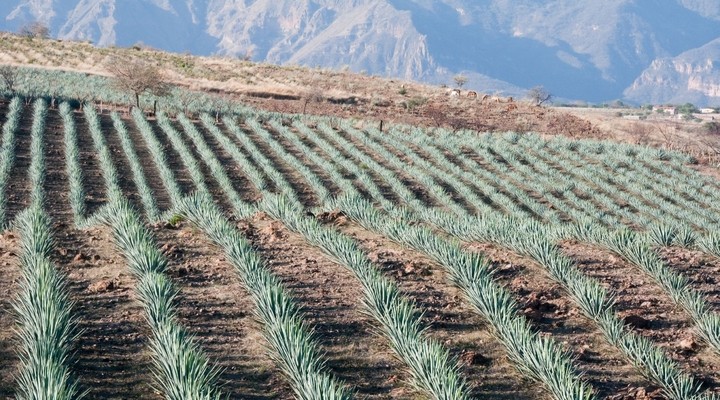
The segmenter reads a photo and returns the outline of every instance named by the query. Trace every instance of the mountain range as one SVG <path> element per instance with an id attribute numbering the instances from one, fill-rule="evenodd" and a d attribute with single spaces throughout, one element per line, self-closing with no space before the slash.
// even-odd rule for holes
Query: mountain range
<path id="1" fill-rule="evenodd" d="M 168 51 L 245 57 L 269 63 L 344 68 L 369 74 L 452 85 L 454 75 L 461 74 L 469 78 L 466 87 L 486 92 L 522 96 L 528 88 L 541 84 L 558 98 L 598 103 L 618 99 L 638 103 L 694 103 L 699 106 L 720 105 L 720 2 L 712 0 L 275 0 L 3 0 L 0 4 L 0 30 L 15 31 L 32 22 L 47 24 L 53 37 L 70 40 L 89 40 L 100 46 L 127 46 L 139 43 Z"/>

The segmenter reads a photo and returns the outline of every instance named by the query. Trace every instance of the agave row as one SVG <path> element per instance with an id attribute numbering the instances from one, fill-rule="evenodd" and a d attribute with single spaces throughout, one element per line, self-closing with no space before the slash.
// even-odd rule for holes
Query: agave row
<path id="1" fill-rule="evenodd" d="M 6 190 L 10 175 L 10 171 L 15 160 L 16 137 L 23 106 L 20 98 L 16 97 L 11 100 L 6 116 L 6 120 L 2 128 L 2 144 L 0 148 L 0 226 L 7 226 L 6 220 L 7 195 Z"/>
<path id="2" fill-rule="evenodd" d="M 271 133 L 267 130 L 255 119 L 246 118 L 245 122 L 268 146 L 275 154 L 278 157 L 294 170 L 298 172 L 307 182 L 313 189 L 317 195 L 319 204 L 323 204 L 331 200 L 331 195 L 318 175 L 304 164 L 301 160 L 290 153 L 275 139 Z"/>
<path id="3" fill-rule="evenodd" d="M 69 200 L 73 215 L 75 226 L 81 226 L 84 222 L 86 213 L 85 192 L 83 185 L 83 172 L 80 163 L 80 156 L 78 144 L 78 139 L 73 111 L 69 104 L 65 102 L 60 105 L 59 110 L 63 120 L 64 138 L 64 148 L 66 164 L 66 172 L 69 182 Z"/>
<path id="4" fill-rule="evenodd" d="M 163 185 L 167 191 L 171 202 L 173 206 L 179 205 L 183 197 L 182 191 L 178 185 L 173 171 L 169 168 L 169 164 L 167 159 L 165 147 L 158 139 L 152 127 L 146 119 L 143 113 L 138 108 L 134 108 L 132 112 L 133 119 L 153 159 L 154 164 L 158 170 Z"/>
<path id="5" fill-rule="evenodd" d="M 392 349 L 398 357 L 408 368 L 412 377 L 411 384 L 427 397 L 433 399 L 469 399 L 470 388 L 460 373 L 457 362 L 441 344 L 427 336 L 421 321 L 422 313 L 409 299 L 402 295 L 397 285 L 381 273 L 370 261 L 354 240 L 333 229 L 324 227 L 315 219 L 305 216 L 300 206 L 281 196 L 265 197 L 263 209 L 274 218 L 279 220 L 291 230 L 300 234 L 310 243 L 320 248 L 334 260 L 351 271 L 363 286 L 363 305 L 379 324 Z"/>
<path id="6" fill-rule="evenodd" d="M 195 185 L 198 192 L 209 197 L 209 191 L 200 165 L 193 155 L 192 152 L 184 142 L 181 135 L 172 125 L 170 119 L 162 112 L 157 115 L 157 120 L 158 124 L 170 141 L 173 147 L 180 157 L 183 163 L 187 169 Z"/>
<path id="7" fill-rule="evenodd" d="M 31 139 L 30 148 L 31 158 L 29 168 L 29 176 L 31 191 L 30 207 L 42 208 L 45 200 L 44 187 L 46 173 L 45 152 L 45 141 L 43 140 L 45 133 L 45 122 L 47 114 L 47 104 L 43 99 L 39 99 L 34 102 L 33 116 L 33 120 L 31 128 Z"/>
<path id="8" fill-rule="evenodd" d="M 255 166 L 249 157 L 247 157 L 233 141 L 229 139 L 215 123 L 212 117 L 206 114 L 202 114 L 201 119 L 206 129 L 225 152 L 229 154 L 234 161 L 240 168 L 246 176 L 259 192 L 263 192 L 270 187 L 269 180 L 260 169 Z"/>
<path id="9" fill-rule="evenodd" d="M 346 215 L 368 229 L 384 235 L 396 242 L 428 255 L 444 267 L 454 283 L 463 293 L 468 302 L 488 321 L 496 337 L 505 348 L 508 356 L 519 371 L 533 380 L 539 381 L 555 399 L 587 399 L 594 398 L 592 388 L 583 380 L 573 364 L 571 355 L 550 338 L 541 336 L 534 332 L 528 321 L 517 312 L 517 305 L 509 292 L 494 282 L 488 264 L 481 255 L 464 251 L 456 243 L 442 239 L 429 229 L 410 225 L 401 219 L 389 218 L 366 201 L 356 198 L 344 198 L 337 203 Z"/>
<path id="10" fill-rule="evenodd" d="M 246 132 L 242 131 L 233 118 L 225 116 L 223 122 L 236 139 L 246 150 L 274 183 L 279 193 L 288 197 L 294 201 L 299 202 L 297 194 L 295 190 L 290 184 L 283 174 L 275 167 L 273 162 L 267 157 L 263 153 L 250 139 Z"/>
<path id="11" fill-rule="evenodd" d="M 237 217 L 242 218 L 250 214 L 252 210 L 240 197 L 234 187 L 223 166 L 205 140 L 202 135 L 188 118 L 181 114 L 178 119 L 182 126 L 186 135 L 190 138 L 198 153 L 210 170 L 211 173 L 217 182 L 232 206 Z"/>
<path id="12" fill-rule="evenodd" d="M 102 130 L 99 118 L 95 109 L 90 106 L 84 107 L 84 113 L 96 153 L 97 152 L 102 174 L 103 174 L 107 197 L 111 203 L 120 199 L 123 197 L 122 191 L 119 184 L 118 174 L 113 161 L 110 150 L 106 143 L 105 136 Z"/>
<path id="13" fill-rule="evenodd" d="M 587 317 L 596 322 L 600 330 L 608 342 L 619 349 L 646 377 L 660 386 L 670 399 L 702 399 L 711 397 L 700 395 L 700 382 L 688 375 L 657 346 L 647 339 L 629 330 L 613 310 L 614 303 L 612 294 L 607 292 L 599 282 L 583 274 L 571 260 L 563 254 L 554 242 L 557 234 L 536 221 L 509 217 L 459 218 L 440 213 L 424 213 L 420 219 L 434 224 L 454 236 L 465 240 L 497 243 L 534 260 L 544 267 L 551 278 L 562 286 Z"/>
<path id="14" fill-rule="evenodd" d="M 158 248 L 150 232 L 144 225 L 138 215 L 125 200 L 118 200 L 111 205 L 105 221 L 112 229 L 115 243 L 126 259 L 130 270 L 137 280 L 136 291 L 151 329 L 151 338 L 149 343 L 157 388 L 167 400 L 218 400 L 226 397 L 221 393 L 218 383 L 219 369 L 209 359 L 190 333 L 178 322 L 176 300 L 178 290 L 166 274 L 167 260 Z"/>
<path id="15" fill-rule="evenodd" d="M 252 247 L 228 221 L 212 202 L 207 197 L 197 194 L 186 198 L 177 211 L 202 230 L 218 246 L 222 249 L 226 257 L 235 268 L 240 280 L 250 295 L 255 306 L 253 310 L 256 316 L 263 326 L 263 334 L 267 342 L 271 356 L 280 369 L 287 377 L 297 397 L 301 399 L 325 400 L 346 399 L 353 398 L 353 393 L 327 371 L 324 365 L 324 357 L 318 345 L 293 298 L 289 295 L 277 277 L 273 275 Z"/>
<path id="16" fill-rule="evenodd" d="M 111 115 L 115 132 L 118 134 L 123 152 L 129 163 L 133 178 L 145 211 L 146 218 L 152 222 L 159 220 L 160 214 L 153 192 L 148 184 L 142 164 L 138 156 L 124 122 L 115 111 Z"/>
<path id="17" fill-rule="evenodd" d="M 71 371 L 73 342 L 77 337 L 77 325 L 65 280 L 53 263 L 51 257 L 54 247 L 50 222 L 42 207 L 45 201 L 44 184 L 45 178 L 44 131 L 47 104 L 41 99 L 35 102 L 31 134 L 29 178 L 32 190 L 31 205 L 17 217 L 16 226 L 22 238 L 20 260 L 22 275 L 18 297 L 13 304 L 16 313 L 19 342 L 20 369 L 17 378 L 17 398 L 22 399 L 76 399 L 82 397 Z"/>
<path id="18" fill-rule="evenodd" d="M 669 296 L 672 301 L 684 309 L 695 323 L 698 332 L 713 348 L 716 352 L 720 353 L 720 315 L 712 310 L 710 305 L 701 293 L 692 288 L 692 284 L 687 277 L 670 269 L 660 258 L 643 237 L 627 229 L 612 231 L 581 229 L 568 230 L 568 232 L 577 239 L 600 245 L 618 255 L 634 265 L 658 284 Z"/>
<path id="19" fill-rule="evenodd" d="M 20 358 L 20 366 L 17 378 L 17 398 L 24 400 L 39 400 L 46 399 L 69 400 L 83 397 L 71 368 L 73 363 L 72 357 L 74 342 L 78 335 L 76 316 L 73 312 L 73 304 L 68 293 L 65 278 L 54 265 L 51 258 L 54 248 L 50 221 L 39 205 L 34 204 L 19 215 L 15 224 L 21 236 L 21 248 L 20 259 L 22 274 L 19 284 L 19 293 L 13 304 L 17 320 L 18 351 Z"/>

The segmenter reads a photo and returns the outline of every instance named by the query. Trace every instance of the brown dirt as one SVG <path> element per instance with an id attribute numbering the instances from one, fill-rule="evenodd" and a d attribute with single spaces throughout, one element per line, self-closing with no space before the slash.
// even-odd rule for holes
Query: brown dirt
<path id="1" fill-rule="evenodd" d="M 328 369 L 347 384 L 355 387 L 360 396 L 370 399 L 407 398 L 413 393 L 406 383 L 407 379 L 403 368 L 392 354 L 386 340 L 375 332 L 377 328 L 371 318 L 365 314 L 360 303 L 362 296 L 360 283 L 350 271 L 333 262 L 318 249 L 309 245 L 298 235 L 289 231 L 279 222 L 268 219 L 264 214 L 259 213 L 252 220 L 241 222 L 240 226 L 267 262 L 268 266 L 282 281 L 297 301 L 305 315 L 305 319 L 313 328 L 317 339 L 326 355 Z"/>
<path id="2" fill-rule="evenodd" d="M 480 398 L 487 397 L 495 399 L 540 399 L 549 397 L 536 384 L 527 382 L 508 361 L 502 346 L 492 335 L 487 325 L 481 316 L 472 310 L 463 298 L 460 291 L 447 282 L 444 269 L 423 255 L 399 246 L 385 238 L 367 231 L 342 218 L 331 223 L 343 232 L 354 238 L 367 253 L 372 261 L 389 277 L 395 280 L 403 293 L 411 298 L 424 312 L 424 321 L 428 328 L 428 335 L 444 344 L 451 354 L 459 359 L 462 373 L 473 387 L 473 395 Z"/>
<path id="3" fill-rule="evenodd" d="M 693 331 L 693 323 L 685 312 L 673 303 L 667 294 L 648 276 L 624 260 L 607 251 L 588 244 L 567 241 L 562 244 L 563 251 L 574 259 L 581 270 L 590 276 L 599 280 L 616 295 L 616 311 L 636 333 L 648 338 L 665 350 L 666 354 L 685 370 L 698 378 L 710 392 L 720 393 L 720 358 L 706 345 L 700 341 Z"/>
<path id="4" fill-rule="evenodd" d="M 223 390 L 232 399 L 293 399 L 292 391 L 280 372 L 268 358 L 260 324 L 256 321 L 252 311 L 254 306 L 231 264 L 223 257 L 222 252 L 208 240 L 201 232 L 181 222 L 178 226 L 156 225 L 153 230 L 158 240 L 158 244 L 169 260 L 168 273 L 178 286 L 180 293 L 176 301 L 179 307 L 180 322 L 193 334 L 209 358 L 223 370 L 219 380 Z"/>
<path id="5" fill-rule="evenodd" d="M 91 135 L 84 114 L 76 111 L 75 116 L 76 129 L 79 152 L 79 158 L 82 170 L 87 216 L 93 215 L 106 201 L 106 196 L 105 183 L 99 163 L 98 154 L 95 150 Z M 51 197 L 49 192 L 47 197 Z"/>
<path id="6" fill-rule="evenodd" d="M 523 313 L 540 332 L 553 337 L 576 357 L 576 364 L 602 398 L 627 391 L 633 391 L 641 389 L 653 390 L 652 385 L 641 376 L 636 369 L 629 364 L 618 350 L 606 342 L 595 323 L 583 316 L 582 311 L 575 305 L 561 286 L 549 278 L 547 272 L 538 264 L 496 245 L 482 244 L 473 244 L 467 248 L 484 254 L 496 270 L 496 279 L 513 293 Z"/>
<path id="7" fill-rule="evenodd" d="M 134 297 L 135 280 L 130 274 L 124 259 L 116 250 L 109 229 L 104 227 L 85 230 L 65 229 L 56 232 L 58 264 L 68 277 L 70 293 L 76 305 L 75 310 L 79 317 L 79 327 L 82 332 L 78 340 L 73 371 L 79 379 L 82 389 L 88 389 L 90 398 L 115 399 L 128 399 L 132 398 L 155 399 L 162 398 L 154 391 L 147 342 L 150 333 L 139 302 Z"/>
<path id="8" fill-rule="evenodd" d="M 0 252 L 2 256 L 0 260 L 0 294 L 0 326 L 4 327 L 0 331 L 0 398 L 12 398 L 14 391 L 14 376 L 19 361 L 15 348 L 16 341 L 15 332 L 10 328 L 15 326 L 15 319 L 13 313 L 12 301 L 17 295 L 17 283 L 21 276 L 20 266 L 18 257 L 20 240 L 15 232 L 7 231 L 0 234 Z"/>
<path id="9" fill-rule="evenodd" d="M 703 294 L 705 298 L 715 312 L 720 312 L 720 288 L 718 285 L 720 277 L 720 259 L 703 252 L 676 247 L 663 247 L 657 249 L 660 256 L 669 267 L 690 279 L 693 288 Z"/>
<path id="10" fill-rule="evenodd" d="M 17 215 L 19 213 L 29 205 L 31 190 L 29 182 L 30 150 L 31 137 L 30 136 L 33 119 L 33 104 L 24 106 L 18 130 L 15 137 L 16 142 L 15 159 L 9 173 L 9 177 L 5 189 L 5 195 L 7 200 L 6 209 L 6 214 L 4 223 L 12 223 Z"/>

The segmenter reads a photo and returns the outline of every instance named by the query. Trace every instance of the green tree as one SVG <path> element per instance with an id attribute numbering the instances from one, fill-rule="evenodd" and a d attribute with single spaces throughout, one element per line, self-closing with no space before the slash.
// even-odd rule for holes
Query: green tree
<path id="1" fill-rule="evenodd" d="M 677 108 L 678 113 L 687 115 L 690 114 L 697 113 L 700 111 L 699 110 L 694 104 L 690 103 L 685 103 Z"/>

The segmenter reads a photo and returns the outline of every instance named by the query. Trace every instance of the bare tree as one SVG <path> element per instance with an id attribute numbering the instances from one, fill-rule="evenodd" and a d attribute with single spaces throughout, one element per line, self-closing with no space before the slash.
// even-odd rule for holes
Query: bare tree
<path id="1" fill-rule="evenodd" d="M 547 91 L 543 86 L 539 85 L 532 88 L 527 92 L 527 97 L 537 106 L 539 106 L 546 102 L 550 101 L 552 98 L 552 94 Z"/>
<path id="2" fill-rule="evenodd" d="M 0 66 L 0 80 L 5 88 L 11 95 L 14 94 L 17 80 L 17 69 L 9 66 Z"/>
<path id="3" fill-rule="evenodd" d="M 307 107 L 309 103 L 319 103 L 323 100 L 323 96 L 321 90 L 317 86 L 313 85 L 308 89 L 301 94 L 301 98 L 303 106 L 302 110 L 302 114 L 305 114 Z"/>
<path id="4" fill-rule="evenodd" d="M 44 23 L 37 21 L 30 23 L 25 25 L 20 28 L 19 33 L 22 36 L 29 38 L 38 38 L 45 39 L 50 37 L 50 31 L 48 27 Z"/>
<path id="5" fill-rule="evenodd" d="M 106 68 L 115 78 L 114 84 L 119 89 L 131 93 L 134 97 L 136 107 L 140 108 L 140 96 L 144 94 L 151 94 L 157 97 L 166 96 L 169 92 L 169 87 L 161 70 L 156 66 L 138 58 L 112 58 L 106 64 Z M 153 107 L 155 113 L 157 109 L 157 101 L 155 100 Z"/>

